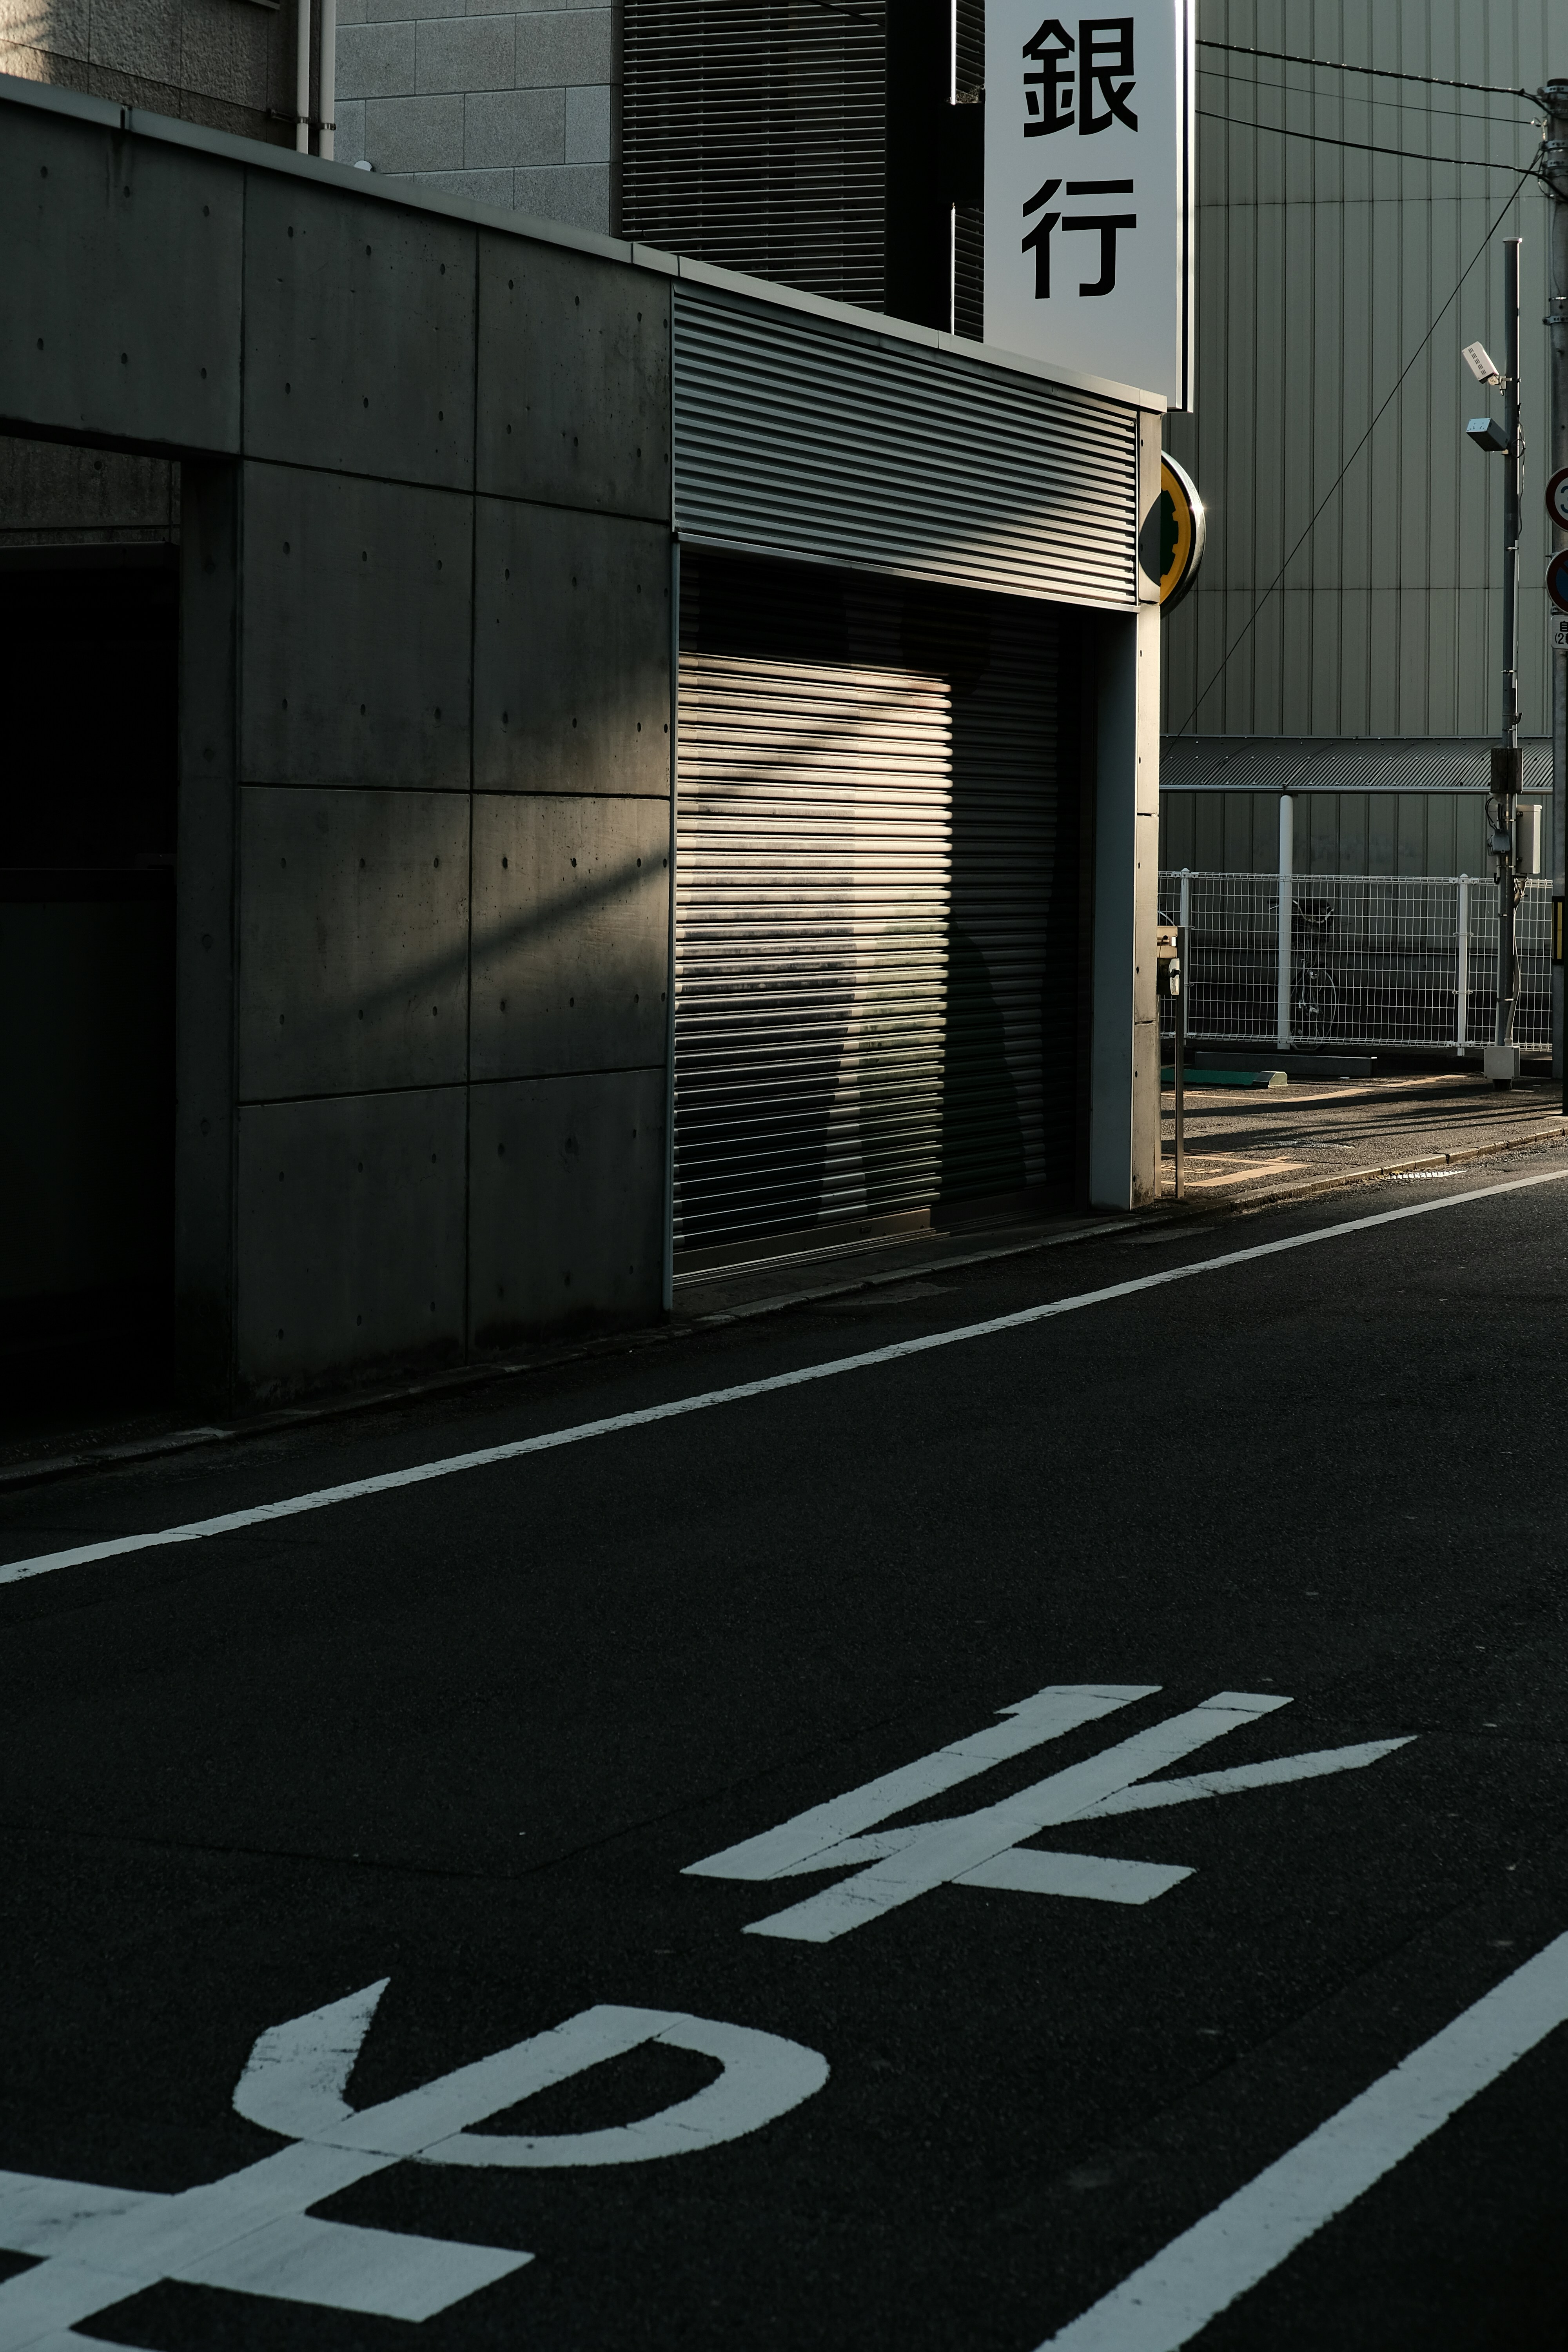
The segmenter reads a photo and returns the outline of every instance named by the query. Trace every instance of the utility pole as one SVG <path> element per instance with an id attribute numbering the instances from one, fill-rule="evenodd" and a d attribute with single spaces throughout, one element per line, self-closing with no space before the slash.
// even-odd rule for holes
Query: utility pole
<path id="1" fill-rule="evenodd" d="M 1515 824 L 1522 767 L 1519 741 L 1518 645 L 1517 638 L 1519 543 L 1521 530 L 1520 474 L 1520 337 L 1521 238 L 1504 240 L 1504 542 L 1502 719 L 1500 747 L 1491 759 L 1493 824 L 1489 846 L 1496 861 L 1499 913 L 1495 1044 L 1485 1058 L 1486 1071 L 1499 1088 L 1510 1087 L 1518 1069 L 1518 1051 L 1512 1041 L 1520 975 L 1515 934 L 1519 894 L 1515 872 Z"/>
<path id="2" fill-rule="evenodd" d="M 1548 114 L 1539 174 L 1551 201 L 1548 329 L 1551 363 L 1549 477 L 1568 467 L 1568 79 L 1552 79 L 1540 94 Z M 1561 897 L 1564 889 L 1565 851 L 1568 847 L 1568 651 L 1554 648 L 1551 654 L 1552 793 L 1552 891 Z M 1563 1086 L 1563 1108 L 1568 1112 L 1568 1061 L 1564 1050 L 1563 970 L 1552 967 L 1553 1075 Z M 1552 519 L 1553 551 L 1568 543 L 1568 535 Z"/>

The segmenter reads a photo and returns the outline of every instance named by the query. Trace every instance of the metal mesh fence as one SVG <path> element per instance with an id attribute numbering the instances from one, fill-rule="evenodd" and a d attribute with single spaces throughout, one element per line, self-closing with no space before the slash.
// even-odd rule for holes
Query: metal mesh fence
<path id="1" fill-rule="evenodd" d="M 1182 870 L 1160 874 L 1160 920 L 1187 925 L 1187 1032 L 1194 1042 L 1427 1047 L 1478 1048 L 1493 1036 L 1499 924 L 1496 884 L 1472 877 L 1301 876 L 1289 884 L 1288 926 L 1281 926 L 1279 877 Z M 1512 1037 L 1525 1050 L 1551 1050 L 1551 882 L 1529 881 L 1515 921 L 1521 975 Z M 1173 1036 L 1173 1006 L 1162 1003 L 1162 1035 Z"/>

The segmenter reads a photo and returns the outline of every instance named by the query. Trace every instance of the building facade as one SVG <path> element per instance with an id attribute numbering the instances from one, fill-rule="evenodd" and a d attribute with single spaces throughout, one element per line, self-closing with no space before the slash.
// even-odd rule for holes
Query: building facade
<path id="1" fill-rule="evenodd" d="M 0 929 L 28 990 L 3 1286 L 14 1320 L 88 1297 L 173 1307 L 185 1390 L 209 1401 L 274 1398 L 401 1368 L 460 1364 L 553 1332 L 657 1318 L 687 1272 L 991 1209 L 1147 1200 L 1157 1186 L 1158 1069 L 1153 997 L 1159 588 L 1142 556 L 1158 499 L 1159 402 L 982 349 L 898 315 L 97 98 L 16 79 L 0 92 L 0 206 L 13 279 L 0 354 L 0 428 L 65 464 L 89 497 L 101 460 L 172 467 L 177 513 L 41 526 L 4 555 L 16 634 L 11 698 L 49 777 L 6 850 Z M 47 760 L 90 610 L 97 661 L 142 682 L 126 758 L 126 708 L 89 689 L 65 766 Z"/>
<path id="2" fill-rule="evenodd" d="M 1547 442 L 1547 205 L 1529 170 L 1541 138 L 1531 92 L 1554 69 L 1545 0 L 1393 0 L 1377 9 L 1290 12 L 1258 0 L 1202 0 L 1199 19 L 1198 397 L 1193 415 L 1168 419 L 1167 445 L 1194 475 L 1208 505 L 1208 549 L 1195 589 L 1168 622 L 1163 719 L 1169 793 L 1163 863 L 1226 850 L 1266 870 L 1279 855 L 1273 821 L 1243 850 L 1237 819 L 1190 809 L 1192 794 L 1233 793 L 1255 751 L 1304 803 L 1295 819 L 1298 872 L 1484 872 L 1480 831 L 1488 745 L 1501 726 L 1501 470 L 1465 439 L 1465 421 L 1489 404 L 1459 355 L 1475 340 L 1500 356 L 1502 239 L 1522 237 L 1522 381 L 1525 441 L 1540 451 Z M 1551 542 L 1540 493 L 1545 468 L 1527 459 L 1521 569 L 1521 706 L 1530 792 L 1550 803 L 1550 720 L 1543 572 Z M 1377 72 L 1331 70 L 1265 53 L 1293 52 Z M 1347 791 L 1375 811 L 1370 819 L 1340 799 Z"/>

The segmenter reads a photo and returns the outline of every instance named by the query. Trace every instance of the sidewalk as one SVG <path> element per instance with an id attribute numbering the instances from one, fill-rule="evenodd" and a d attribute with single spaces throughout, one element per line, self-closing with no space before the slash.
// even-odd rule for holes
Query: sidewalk
<path id="1" fill-rule="evenodd" d="M 1184 1198 L 1194 1207 L 1234 1208 L 1299 1196 L 1385 1173 L 1458 1164 L 1524 1145 L 1560 1145 L 1568 1139 L 1560 1087 L 1549 1079 L 1521 1080 L 1509 1091 L 1499 1090 L 1478 1073 L 1458 1071 L 1356 1081 L 1314 1080 L 1293 1076 L 1280 1091 L 1188 1086 L 1185 1096 Z M 1173 1091 L 1163 1093 L 1163 1192 L 1167 1200 L 1173 1195 L 1174 1121 Z"/>

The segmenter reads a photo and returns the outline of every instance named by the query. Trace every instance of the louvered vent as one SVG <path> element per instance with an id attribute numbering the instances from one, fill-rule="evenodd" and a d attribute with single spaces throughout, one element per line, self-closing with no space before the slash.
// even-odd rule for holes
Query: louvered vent
<path id="1" fill-rule="evenodd" d="M 984 341 L 984 205 L 977 202 L 958 204 L 953 210 L 952 332 L 972 340 Z M 955 0 L 954 99 L 961 105 L 984 104 L 984 0 Z"/>
<path id="2" fill-rule="evenodd" d="M 624 0 L 621 234 L 629 237 L 878 310 L 884 303 L 885 124 L 885 13 L 875 0 Z"/>

